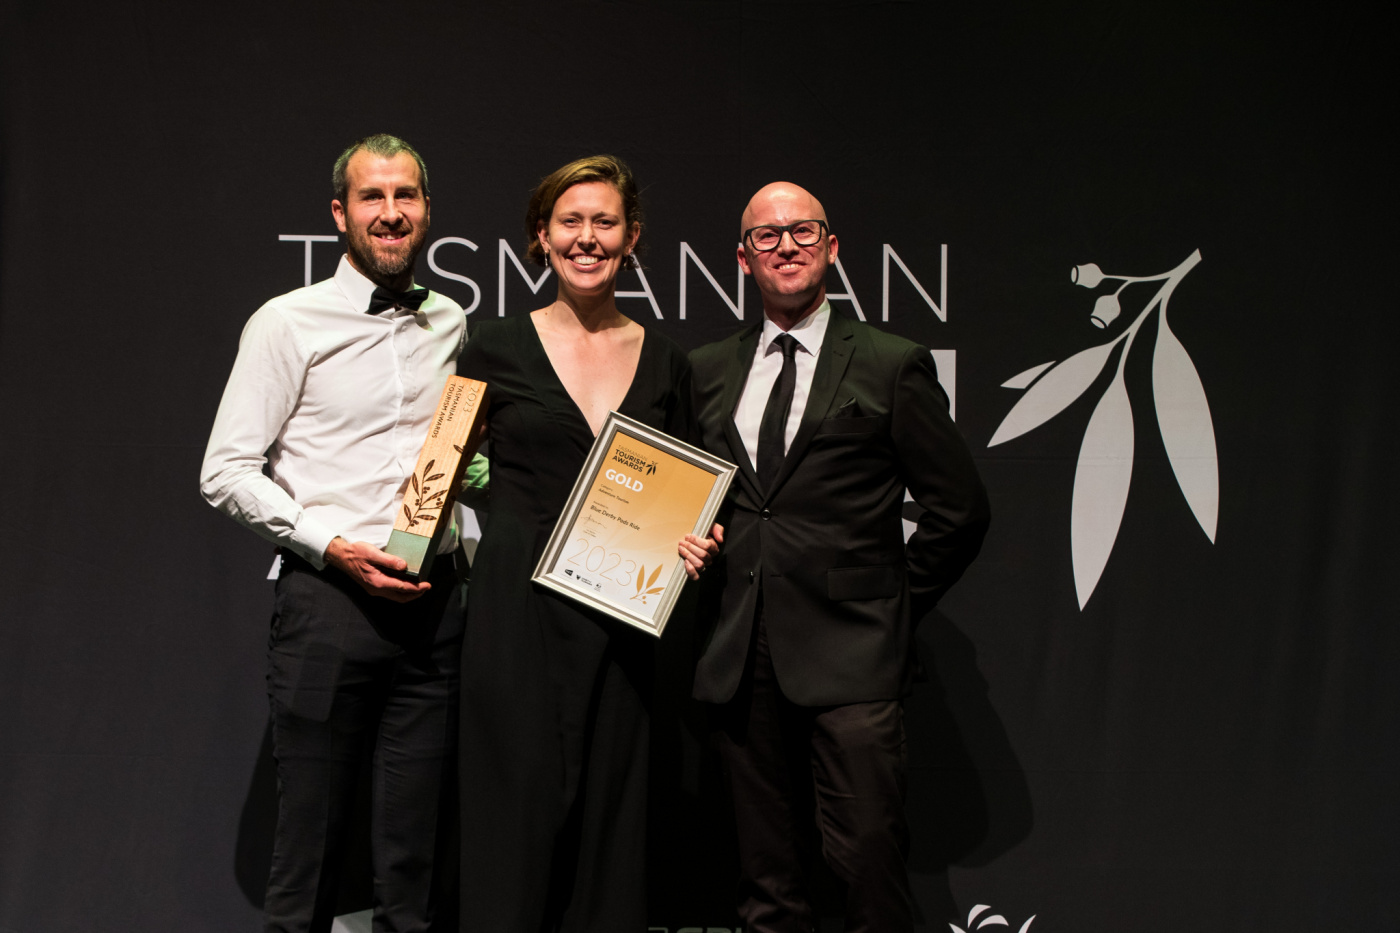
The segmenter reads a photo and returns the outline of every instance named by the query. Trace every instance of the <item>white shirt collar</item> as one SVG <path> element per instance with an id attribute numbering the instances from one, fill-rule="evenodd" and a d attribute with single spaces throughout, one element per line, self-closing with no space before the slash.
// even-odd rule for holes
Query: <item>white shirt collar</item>
<path id="1" fill-rule="evenodd" d="M 829 321 L 831 310 L 828 300 L 823 300 L 821 305 L 786 332 L 796 339 L 801 349 L 814 356 L 819 353 Z M 760 350 L 764 355 L 769 352 L 775 338 L 784 332 L 781 328 L 765 315 L 761 336 Z"/>
<path id="2" fill-rule="evenodd" d="M 334 277 L 336 284 L 355 310 L 364 313 L 369 307 L 372 295 L 377 285 L 353 266 L 343 253 Z M 411 282 L 409 288 L 416 287 Z"/>

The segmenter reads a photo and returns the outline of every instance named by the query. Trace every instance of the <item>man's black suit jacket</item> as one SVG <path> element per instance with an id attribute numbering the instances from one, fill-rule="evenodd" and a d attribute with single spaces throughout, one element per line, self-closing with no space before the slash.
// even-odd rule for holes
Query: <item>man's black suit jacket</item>
<path id="1" fill-rule="evenodd" d="M 759 341 L 761 323 L 691 353 L 696 408 L 704 448 L 740 465 L 718 520 L 727 529 L 720 555 L 703 577 L 699 624 L 703 641 L 694 684 L 694 697 L 710 703 L 726 703 L 737 691 L 749 651 L 759 592 L 773 665 L 784 696 L 802 706 L 825 706 L 903 697 L 912 685 L 914 663 L 913 627 L 975 558 L 990 519 L 987 497 L 968 450 L 952 419 L 929 352 L 914 343 L 831 313 L 802 421 L 772 490 L 761 490 L 733 419 Z M 905 546 L 901 520 L 906 486 L 922 512 L 916 532 Z"/>

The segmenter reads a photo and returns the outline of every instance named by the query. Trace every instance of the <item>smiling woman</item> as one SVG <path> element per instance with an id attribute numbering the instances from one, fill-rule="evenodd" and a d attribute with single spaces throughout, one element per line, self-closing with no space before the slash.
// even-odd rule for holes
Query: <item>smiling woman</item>
<path id="1" fill-rule="evenodd" d="M 636 243 L 643 224 L 643 215 L 635 179 L 630 169 L 623 161 L 609 154 L 580 158 L 564 166 L 542 179 L 532 195 L 527 210 L 525 225 L 528 242 L 527 257 L 540 266 L 548 265 L 547 248 L 540 238 L 541 224 L 548 224 L 555 212 L 556 203 L 562 195 L 579 185 L 600 183 L 613 189 L 618 196 L 622 219 L 631 235 L 630 254 L 623 268 L 634 268 L 636 264 Z"/>
<path id="2" fill-rule="evenodd" d="M 556 300 L 532 313 L 488 321 L 473 330 L 458 371 L 490 384 L 491 500 L 473 573 L 464 646 L 461 730 L 463 931 L 638 930 L 646 928 L 646 820 L 649 714 L 654 642 L 651 636 L 528 583 L 608 411 L 615 410 L 682 439 L 694 439 L 689 362 L 676 344 L 621 315 L 615 304 L 616 275 L 634 259 L 642 224 L 635 183 L 627 166 L 610 155 L 573 161 L 542 180 L 530 201 L 526 222 L 530 258 L 556 273 Z M 689 537 L 678 544 L 692 578 L 716 551 L 714 541 Z"/>

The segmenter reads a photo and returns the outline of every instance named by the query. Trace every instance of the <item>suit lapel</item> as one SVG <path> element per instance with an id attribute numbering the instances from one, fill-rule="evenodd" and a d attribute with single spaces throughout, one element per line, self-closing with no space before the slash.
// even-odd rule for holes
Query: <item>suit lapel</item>
<path id="1" fill-rule="evenodd" d="M 795 469 L 822 420 L 829 408 L 848 366 L 854 345 L 854 328 L 848 319 L 836 315 L 833 310 L 830 315 L 827 329 L 818 359 L 802 420 L 776 479 L 766 498 L 770 499 L 782 486 Z"/>
<path id="2" fill-rule="evenodd" d="M 761 323 L 740 334 L 736 349 L 727 366 L 721 405 L 723 433 L 730 447 L 733 461 L 739 468 L 739 475 L 747 485 L 750 493 L 756 501 L 762 498 L 755 470 L 734 420 L 735 409 L 751 369 L 762 328 Z"/>

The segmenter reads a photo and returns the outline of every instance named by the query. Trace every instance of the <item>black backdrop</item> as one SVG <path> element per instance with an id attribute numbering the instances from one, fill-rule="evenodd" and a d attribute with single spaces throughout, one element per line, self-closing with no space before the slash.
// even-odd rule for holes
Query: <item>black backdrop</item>
<path id="1" fill-rule="evenodd" d="M 426 154 L 435 192 L 432 240 L 455 238 L 418 277 L 463 302 L 481 317 L 540 305 L 498 243 L 521 253 L 523 203 L 537 177 L 577 155 L 610 150 L 630 160 L 645 186 L 647 277 L 662 318 L 640 297 L 622 307 L 690 347 L 732 331 L 737 317 L 684 251 L 692 250 L 734 302 L 737 215 L 752 189 L 779 177 L 803 183 L 823 198 L 842 244 L 842 268 L 866 318 L 941 350 L 958 417 L 992 494 L 995 520 L 982 557 L 918 636 L 932 676 L 910 703 L 915 883 L 925 924 L 1033 931 L 1386 930 L 1399 926 L 1400 821 L 1396 612 L 1381 597 L 1394 558 L 1395 380 L 1394 187 L 1382 173 L 1382 129 L 1394 122 L 1396 76 L 1379 18 L 1359 9 L 1089 2 L 1033 8 L 917 3 L 83 3 L 16 2 L 4 6 L 0 159 L 0 931 L 254 930 L 270 829 L 263 678 L 269 548 L 199 501 L 195 475 L 243 321 L 264 299 L 303 284 L 303 246 L 280 235 L 332 234 L 327 171 L 341 146 L 366 132 L 396 132 Z M 1135 429 L 1127 507 L 1101 575 L 1082 609 L 1070 533 L 1078 456 L 1114 363 L 1056 418 L 1006 443 L 988 443 L 1023 391 L 1001 385 L 1017 373 L 1115 337 L 1142 311 L 1156 286 L 1129 286 L 1120 320 L 1096 331 L 1089 312 L 1115 282 L 1084 291 L 1067 275 L 1077 263 L 1142 277 L 1170 271 L 1198 249 L 1203 259 L 1174 291 L 1170 322 L 1205 388 L 1218 458 L 1219 523 L 1213 544 L 1178 487 L 1154 410 L 1153 350 L 1160 316 L 1150 314 L 1123 371 Z M 684 698 L 689 633 L 682 624 L 665 640 L 655 768 L 654 925 L 729 928 L 732 866 L 713 774 Z M 884 276 L 886 243 L 948 318 L 942 322 L 893 260 Z M 311 254 L 315 279 L 332 272 L 338 248 L 325 242 Z"/>

